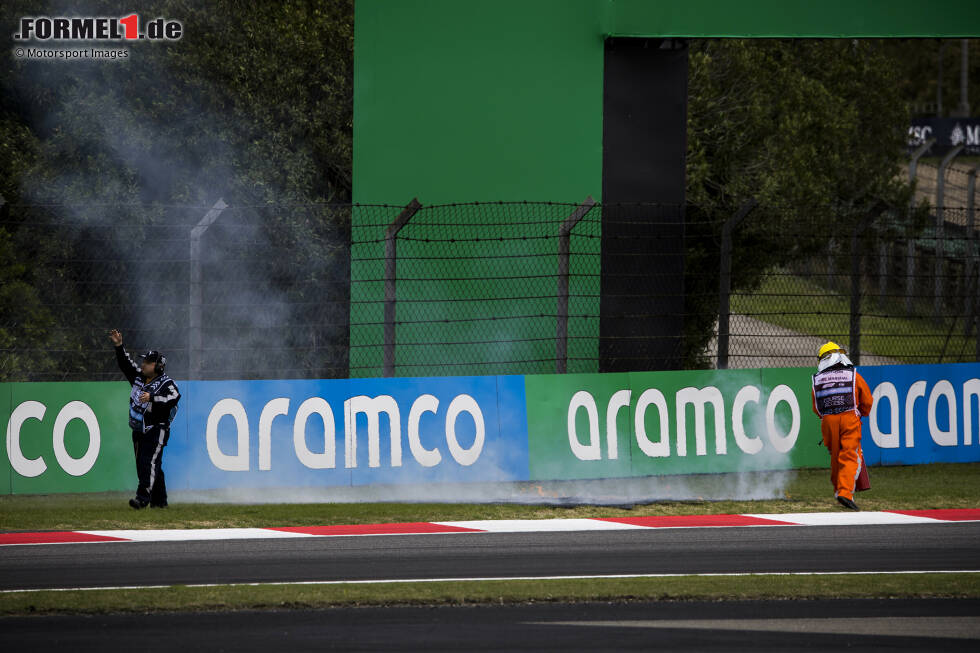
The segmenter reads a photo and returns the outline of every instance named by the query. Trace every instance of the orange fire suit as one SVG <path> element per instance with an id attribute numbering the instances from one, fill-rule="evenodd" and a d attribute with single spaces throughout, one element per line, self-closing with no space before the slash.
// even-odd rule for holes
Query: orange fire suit
<path id="1" fill-rule="evenodd" d="M 835 490 L 835 496 L 841 496 L 853 500 L 856 480 L 864 463 L 861 447 L 861 417 L 869 415 L 873 404 L 872 394 L 865 380 L 852 368 L 836 369 L 832 368 L 814 376 L 814 388 L 811 392 L 814 412 L 820 417 L 823 442 L 830 452 L 831 464 L 831 482 Z M 818 404 L 817 392 L 823 393 L 830 392 L 836 393 L 844 402 L 841 407 L 846 409 L 841 412 L 829 412 L 835 409 L 828 406 L 823 396 Z M 829 380 L 825 375 L 833 372 L 843 373 L 843 380 L 837 383 L 819 384 L 821 380 Z M 845 375 L 852 370 L 853 378 L 848 382 Z M 829 391 L 817 389 L 832 387 Z"/>

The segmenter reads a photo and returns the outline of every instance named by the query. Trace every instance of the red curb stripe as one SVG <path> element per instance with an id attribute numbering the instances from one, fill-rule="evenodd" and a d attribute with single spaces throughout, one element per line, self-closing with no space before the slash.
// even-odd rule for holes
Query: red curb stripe
<path id="1" fill-rule="evenodd" d="M 741 526 L 756 525 L 795 525 L 791 522 L 741 515 L 679 515 L 675 516 L 650 516 L 646 517 L 606 518 L 600 520 L 654 528 L 673 527 Z"/>
<path id="2" fill-rule="evenodd" d="M 933 509 L 931 510 L 892 510 L 888 512 L 913 516 L 925 517 L 948 521 L 975 521 L 980 520 L 980 509 Z"/>
<path id="3" fill-rule="evenodd" d="M 36 532 L 34 533 L 10 533 L 0 534 L 0 545 L 21 544 L 77 543 L 112 541 L 129 541 L 125 538 L 114 537 L 74 532 Z"/>
<path id="4" fill-rule="evenodd" d="M 451 526 L 431 523 L 416 522 L 406 523 L 316 526 L 298 527 L 285 527 L 269 528 L 272 530 L 322 536 L 341 535 L 365 535 L 408 534 L 449 533 L 460 532 L 484 532 L 479 529 Z"/>

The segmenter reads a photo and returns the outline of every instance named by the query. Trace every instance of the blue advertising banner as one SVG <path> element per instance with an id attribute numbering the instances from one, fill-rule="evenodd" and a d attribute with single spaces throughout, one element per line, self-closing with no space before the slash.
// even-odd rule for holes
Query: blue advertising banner
<path id="1" fill-rule="evenodd" d="M 868 383 L 875 400 L 871 415 L 864 420 L 862 446 L 868 465 L 905 465 L 938 462 L 980 462 L 980 363 L 959 364 L 862 367 L 858 370 Z"/>
<path id="2" fill-rule="evenodd" d="M 527 479 L 527 437 L 523 377 L 476 377 L 217 382 L 202 381 L 181 383 L 184 417 L 175 421 L 166 456 L 175 463 L 168 467 L 168 487 L 192 489 L 235 487 L 316 487 L 381 484 L 514 481 Z"/>

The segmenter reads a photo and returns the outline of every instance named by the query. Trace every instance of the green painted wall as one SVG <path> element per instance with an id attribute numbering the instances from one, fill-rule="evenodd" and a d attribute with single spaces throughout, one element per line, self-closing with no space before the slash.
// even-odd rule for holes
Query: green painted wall
<path id="1" fill-rule="evenodd" d="M 424 205 L 466 201 L 519 200 L 577 201 L 591 194 L 598 199 L 601 188 L 603 29 L 595 0 L 495 0 L 491 2 L 460 2 L 456 0 L 427 0 L 423 2 L 376 2 L 359 0 L 355 5 L 354 194 L 355 202 L 404 204 L 417 195 Z"/>
<path id="2" fill-rule="evenodd" d="M 576 0 L 357 0 L 355 6 L 353 196 L 356 203 L 405 205 L 415 196 L 426 206 L 457 202 L 526 200 L 579 203 L 588 195 L 601 201 L 604 38 L 608 36 L 733 36 L 762 37 L 959 36 L 980 35 L 980 1 L 952 0 L 924 3 L 919 0 Z M 380 376 L 383 335 L 383 242 L 353 248 L 350 376 Z M 488 339 L 475 323 L 445 327 L 436 323 L 398 329 L 398 342 L 444 342 Z M 466 295 L 472 288 L 452 284 L 400 285 L 400 299 Z M 487 247 L 502 257 L 485 263 L 501 276 L 515 271 L 522 254 L 539 255 L 544 251 L 534 247 Z M 483 273 L 477 265 L 399 267 L 399 276 L 422 275 L 461 278 Z M 496 324 L 491 338 L 515 340 L 554 334 L 553 323 L 536 326 L 533 333 L 517 322 Z M 449 374 L 546 373 L 554 370 L 553 360 L 536 365 L 506 368 L 481 365 L 454 368 Z M 479 317 L 486 307 L 475 303 L 429 310 L 433 320 Z M 354 238 L 380 238 L 384 226 L 366 226 L 377 214 L 354 210 Z M 476 348 L 446 350 L 445 360 L 493 361 L 495 353 Z M 553 357 L 554 343 L 542 340 L 514 354 L 530 360 Z M 525 295 L 554 293 L 554 279 L 526 284 Z M 395 360 L 433 362 L 417 350 L 398 346 Z M 536 313 L 553 312 L 556 300 L 549 298 L 524 306 Z M 582 339 L 570 355 L 593 356 L 598 344 Z M 423 375 L 436 373 L 421 366 L 395 372 L 399 375 Z M 584 325 L 577 335 L 591 337 L 598 334 L 598 324 Z M 448 231 L 417 228 L 417 237 Z M 582 365 L 568 369 L 581 372 L 596 371 L 595 366 Z M 502 214 L 503 223 L 523 218 Z M 597 315 L 595 305 L 584 310 Z"/>
<path id="3" fill-rule="evenodd" d="M 609 12 L 610 35 L 621 36 L 786 38 L 945 37 L 967 37 L 980 35 L 980 4 L 972 0 L 936 0 L 932 2 L 912 0 L 598 0 Z"/>
<path id="4" fill-rule="evenodd" d="M 355 202 L 405 204 L 416 195 L 425 204 L 495 200 L 577 201 L 590 194 L 598 200 L 601 188 L 603 42 L 606 36 L 765 37 L 980 36 L 980 3 L 973 0 L 820 0 L 376 0 L 357 0 L 355 5 L 353 194 Z"/>

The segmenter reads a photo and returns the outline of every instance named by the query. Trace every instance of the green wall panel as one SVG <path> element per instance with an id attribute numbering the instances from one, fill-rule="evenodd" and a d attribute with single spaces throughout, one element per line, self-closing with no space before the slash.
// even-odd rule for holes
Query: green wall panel
<path id="1" fill-rule="evenodd" d="M 0 426 L 3 430 L 4 436 L 4 443 L 0 457 L 0 494 L 11 494 L 12 473 L 7 454 L 6 434 L 7 425 L 10 414 L 10 401 L 13 384 L 0 383 Z"/>
<path id="2" fill-rule="evenodd" d="M 619 411 L 617 418 L 616 458 L 609 457 L 609 430 L 607 426 L 607 407 L 614 394 L 629 387 L 629 374 L 597 374 L 539 375 L 525 377 L 529 442 L 530 478 L 534 480 L 600 478 L 631 476 L 632 411 L 629 405 Z M 577 409 L 575 416 L 575 430 L 578 442 L 585 446 L 591 445 L 597 458 L 593 460 L 581 460 L 572 451 L 571 438 L 567 428 L 569 404 L 575 394 L 581 391 L 588 392 L 594 400 L 597 434 L 590 433 L 590 414 L 587 408 Z"/>
<path id="3" fill-rule="evenodd" d="M 31 413 L 42 418 L 31 417 L 22 421 L 19 431 L 19 450 L 23 458 L 20 472 L 11 461 L 11 449 L 4 446 L 4 463 L 12 467 L 10 491 L 15 494 L 112 491 L 136 488 L 131 434 L 127 421 L 128 383 L 115 383 L 25 383 L 11 384 L 9 407 L 4 413 L 9 433 L 12 414 L 20 415 Z M 74 416 L 84 416 L 97 427 L 98 439 L 93 438 L 86 420 Z M 58 434 L 57 424 L 60 413 L 63 421 L 63 440 Z M 60 459 L 55 444 L 63 441 Z M 97 441 L 98 449 L 92 449 Z"/>
<path id="4" fill-rule="evenodd" d="M 793 37 L 812 38 L 859 37 L 960 37 L 980 35 L 980 4 L 972 0 L 943 0 L 925 3 L 920 0 L 822 0 L 818 2 L 802 0 L 611 0 L 605 3 L 610 13 L 610 35 L 623 36 L 722 37 L 776 38 Z"/>
<path id="5" fill-rule="evenodd" d="M 375 2 L 359 0 L 355 5 L 354 171 L 353 195 L 356 202 L 405 205 L 415 195 L 424 204 L 497 200 L 580 201 L 590 194 L 598 200 L 601 190 L 603 14 L 594 0 L 495 0 L 491 2 L 460 2 L 456 0 L 427 0 L 423 2 Z"/>
<path id="6" fill-rule="evenodd" d="M 980 1 L 950 0 L 923 3 L 919 0 L 824 0 L 820 2 L 773 0 L 522 0 L 358 0 L 355 4 L 353 197 L 357 202 L 405 205 L 415 195 L 425 204 L 494 200 L 577 201 L 589 194 L 598 199 L 601 191 L 603 41 L 607 36 L 684 37 L 980 37 Z"/>
<path id="7" fill-rule="evenodd" d="M 529 467 L 531 480 L 599 478 L 776 470 L 827 465 L 826 451 L 818 445 L 820 423 L 810 410 L 809 369 L 780 369 L 776 370 L 744 370 L 529 376 L 525 378 L 529 440 Z M 610 455 L 608 415 L 616 410 L 615 457 Z M 569 413 L 574 411 L 574 432 L 569 431 Z M 642 423 L 636 420 L 642 409 Z"/>

